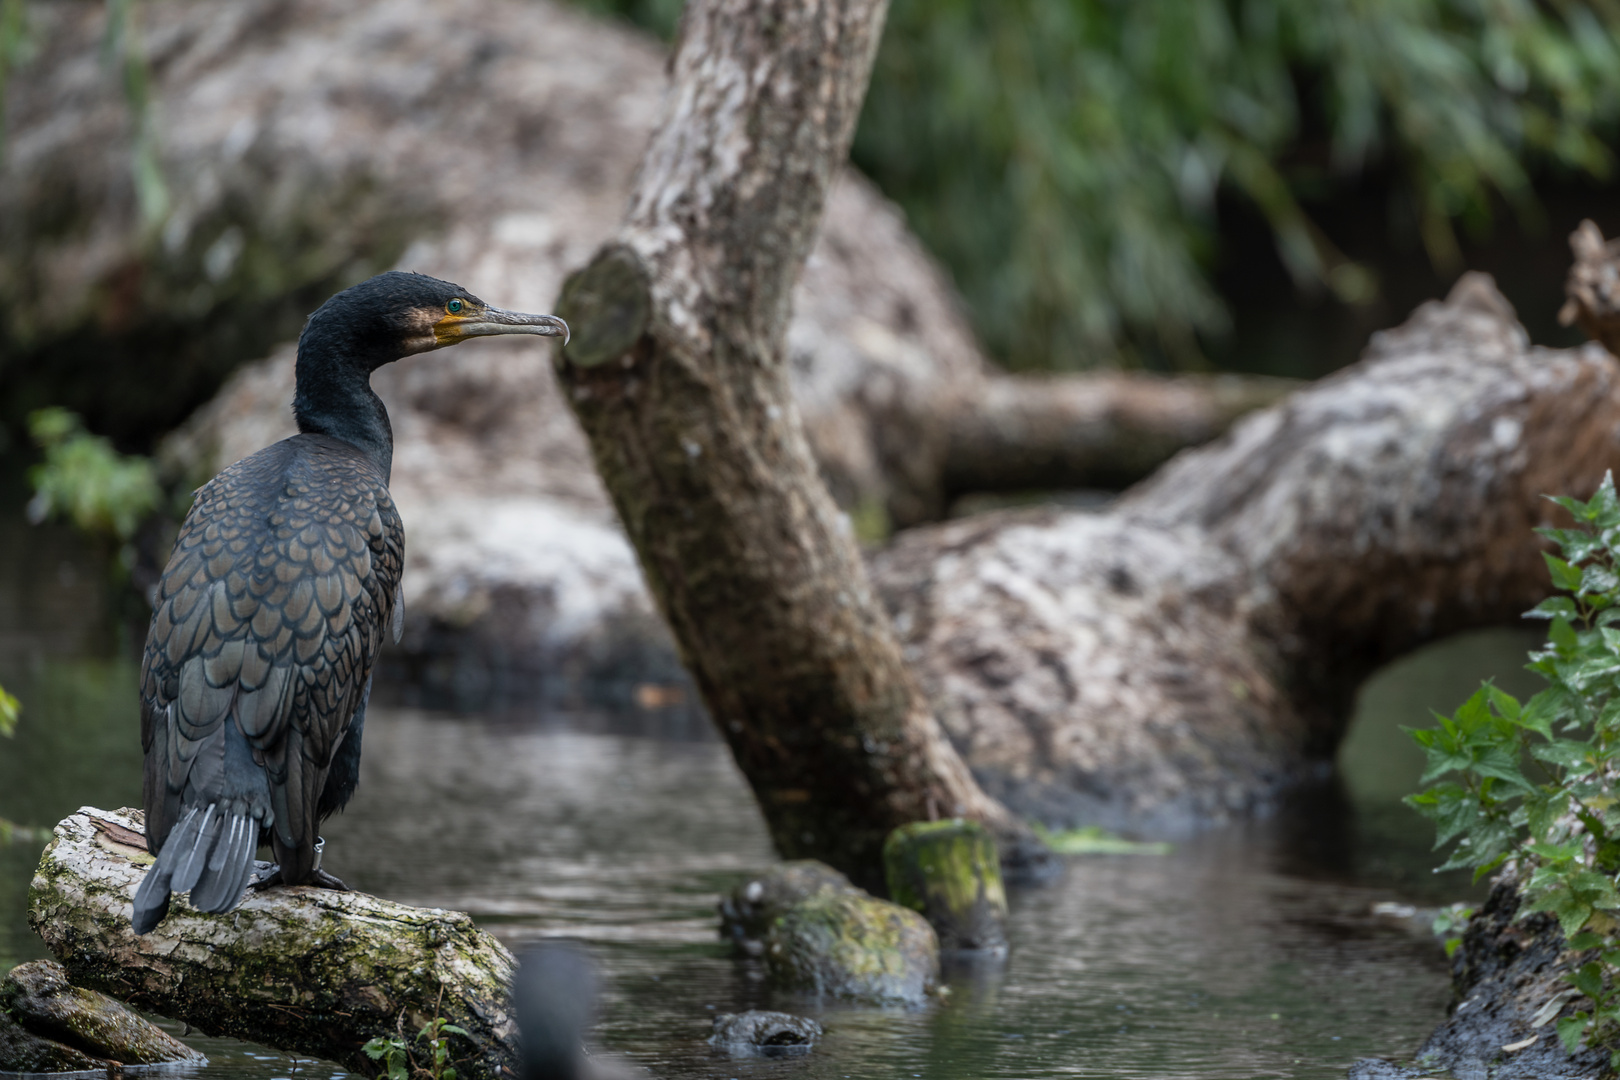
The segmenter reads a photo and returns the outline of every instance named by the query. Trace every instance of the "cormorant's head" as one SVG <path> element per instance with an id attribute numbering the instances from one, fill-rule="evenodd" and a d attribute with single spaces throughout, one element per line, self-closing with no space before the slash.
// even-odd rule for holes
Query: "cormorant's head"
<path id="1" fill-rule="evenodd" d="M 300 339 L 301 360 L 307 350 L 359 362 L 371 370 L 399 358 L 452 345 L 471 337 L 518 334 L 561 337 L 566 345 L 570 333 L 564 321 L 554 316 L 519 313 L 492 307 L 459 285 L 417 273 L 392 271 L 377 275 L 333 296 L 310 316 Z"/>

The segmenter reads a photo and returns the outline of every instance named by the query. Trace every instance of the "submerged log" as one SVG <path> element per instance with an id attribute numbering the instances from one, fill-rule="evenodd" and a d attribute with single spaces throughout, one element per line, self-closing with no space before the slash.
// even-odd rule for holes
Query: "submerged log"
<path id="1" fill-rule="evenodd" d="M 1177 833 L 1261 808 L 1284 787 L 1326 766 L 1348 721 L 1357 687 L 1374 668 L 1426 642 L 1472 627 L 1512 624 L 1550 590 L 1535 528 L 1563 515 L 1543 494 L 1588 495 L 1620 460 L 1620 361 L 1593 343 L 1574 351 L 1534 348 L 1490 278 L 1470 273 L 1443 303 L 1426 303 L 1403 327 L 1376 335 L 1363 361 L 1244 421 L 1214 445 L 1185 453 L 1103 513 L 1043 511 L 989 515 L 911 531 L 875 558 L 874 579 L 942 722 L 981 783 L 1016 811 L 1055 826 L 1098 824 L 1139 833 Z"/>
<path id="2" fill-rule="evenodd" d="M 102 811 L 87 807 L 58 824 L 30 889 L 30 923 L 78 985 L 99 990 L 142 1009 L 180 1020 L 206 1034 L 239 1038 L 331 1060 L 360 1075 L 375 1075 L 380 1069 L 361 1049 L 373 1037 L 401 1036 L 413 1048 L 419 1027 L 439 1015 L 470 1032 L 471 1038 L 451 1037 L 454 1065 L 466 1080 L 496 1080 L 515 1064 L 515 1031 L 506 1002 L 513 964 L 512 955 L 463 913 L 412 908 L 359 893 L 303 887 L 278 888 L 251 895 L 233 912 L 222 915 L 199 914 L 177 899 L 165 921 L 152 933 L 136 938 L 129 923 L 133 893 L 151 857 L 145 848 L 140 810 Z"/>

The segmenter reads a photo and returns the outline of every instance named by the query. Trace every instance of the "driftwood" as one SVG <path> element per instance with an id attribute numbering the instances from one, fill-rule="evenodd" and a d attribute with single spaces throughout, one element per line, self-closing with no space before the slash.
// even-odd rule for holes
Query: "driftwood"
<path id="1" fill-rule="evenodd" d="M 401 1035 L 412 1045 L 422 1024 L 440 1015 L 472 1033 L 471 1041 L 454 1036 L 453 1051 L 461 1077 L 495 1080 L 515 1063 L 515 1028 L 508 1015 L 507 992 L 513 965 L 512 955 L 463 913 L 412 908 L 359 893 L 309 888 L 279 888 L 249 896 L 237 910 L 222 916 L 196 913 L 178 899 L 158 929 L 137 939 L 129 925 L 132 894 L 151 857 L 145 850 L 141 811 L 82 809 L 58 825 L 30 890 L 30 923 L 78 985 L 104 992 L 137 1007 L 183 1021 L 207 1034 L 235 1037 L 329 1059 L 361 1075 L 375 1075 L 379 1066 L 360 1050 L 371 1037 Z"/>
<path id="2" fill-rule="evenodd" d="M 1363 361 L 1240 423 L 1228 437 L 1184 454 L 1103 513 L 1034 512 L 990 515 L 908 532 L 875 559 L 874 579 L 941 719 L 984 787 L 1021 813 L 1058 825 L 1101 823 L 1138 832 L 1177 832 L 1246 813 L 1331 760 L 1361 680 L 1379 665 L 1427 641 L 1472 627 L 1513 623 L 1550 590 L 1534 528 L 1561 514 L 1544 493 L 1589 494 L 1620 458 L 1620 362 L 1595 344 L 1569 351 L 1532 348 L 1507 302 L 1484 275 L 1466 275 L 1444 303 L 1424 304 L 1404 326 L 1375 336 Z"/>

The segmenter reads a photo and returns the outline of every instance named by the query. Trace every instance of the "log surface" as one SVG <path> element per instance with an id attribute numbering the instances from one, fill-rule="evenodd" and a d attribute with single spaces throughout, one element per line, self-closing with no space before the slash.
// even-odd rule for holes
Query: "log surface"
<path id="1" fill-rule="evenodd" d="M 328 1059 L 362 1075 L 375 1075 L 379 1068 L 360 1049 L 371 1037 L 403 1034 L 409 1044 L 426 1021 L 441 1015 L 472 1033 L 473 1039 L 452 1038 L 459 1075 L 467 1080 L 494 1080 L 515 1063 L 515 1028 L 508 1014 L 507 997 L 513 963 L 511 954 L 463 913 L 404 906 L 367 895 L 306 887 L 278 888 L 250 895 L 237 910 L 221 916 L 195 912 L 177 897 L 165 921 L 150 934 L 136 938 L 129 923 L 134 891 L 152 857 L 145 851 L 142 814 L 134 810 L 104 811 L 87 807 L 59 823 L 30 888 L 30 923 L 77 984 L 101 991 L 135 1006 L 185 1022 L 205 1034 L 238 1038 Z"/>

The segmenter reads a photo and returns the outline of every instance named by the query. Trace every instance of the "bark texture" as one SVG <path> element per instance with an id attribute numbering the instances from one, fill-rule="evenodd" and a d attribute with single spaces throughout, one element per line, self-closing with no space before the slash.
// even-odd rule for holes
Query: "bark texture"
<path id="1" fill-rule="evenodd" d="M 880 883 L 882 839 L 901 823 L 941 816 L 965 816 L 990 824 L 1015 852 L 1040 850 L 1023 826 L 979 790 L 945 737 L 904 664 L 882 609 L 873 595 L 850 528 L 820 480 L 791 390 L 785 345 L 792 285 L 815 238 L 830 185 L 845 155 L 881 28 L 884 0 L 707 0 L 685 8 L 666 111 L 646 152 L 622 229 L 588 266 L 568 279 L 558 309 L 575 330 L 558 370 L 649 584 L 710 711 L 758 797 L 778 849 L 786 858 L 820 857 L 865 882 Z"/>
<path id="2" fill-rule="evenodd" d="M 1569 351 L 1532 348 L 1506 301 L 1484 275 L 1466 275 L 1445 302 L 1424 304 L 1403 327 L 1375 336 L 1363 361 L 1244 421 L 1214 445 L 1185 453 L 1103 513 L 1034 512 L 991 515 L 905 533 L 875 560 L 874 579 L 941 720 L 985 788 L 1019 812 L 1055 825 L 1101 823 L 1138 832 L 1174 834 L 1260 808 L 1282 787 L 1326 766 L 1350 714 L 1356 687 L 1375 667 L 1427 641 L 1471 627 L 1512 623 L 1550 590 L 1534 528 L 1561 514 L 1543 493 L 1589 494 L 1620 458 L 1620 362 L 1595 344 Z"/>
<path id="3" fill-rule="evenodd" d="M 178 900 L 158 929 L 137 939 L 129 925 L 132 895 L 151 857 L 145 850 L 140 811 L 102 811 L 86 807 L 59 824 L 30 889 L 30 923 L 78 984 L 191 1025 L 204 1033 L 245 1039 L 331 1060 L 363 1076 L 376 1075 L 379 1066 L 360 1050 L 371 1037 L 401 1034 L 411 1043 L 422 1024 L 441 1015 L 472 1033 L 471 1041 L 457 1037 L 453 1050 L 461 1077 L 495 1080 L 515 1063 L 514 1028 L 506 1007 L 513 961 L 509 952 L 462 913 L 411 908 L 359 893 L 285 887 L 250 896 L 235 912 L 220 916 L 197 913 Z"/>

